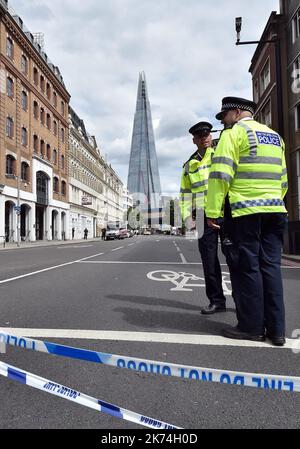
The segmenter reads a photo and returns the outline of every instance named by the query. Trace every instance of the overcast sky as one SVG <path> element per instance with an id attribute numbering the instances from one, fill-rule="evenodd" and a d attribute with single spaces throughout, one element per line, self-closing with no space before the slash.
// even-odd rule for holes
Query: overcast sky
<path id="1" fill-rule="evenodd" d="M 188 133 L 189 127 L 201 120 L 207 120 L 220 127 L 214 116 L 220 109 L 222 97 L 230 95 L 252 98 L 251 78 L 248 71 L 255 46 L 251 45 L 236 47 L 235 17 L 243 16 L 242 40 L 259 40 L 271 12 L 279 9 L 279 0 L 212 0 L 12 0 L 8 1 L 31 32 L 43 32 L 45 36 L 45 51 L 53 63 L 59 67 L 67 89 L 71 95 L 71 105 L 84 121 L 88 132 L 96 136 L 101 153 L 105 156 L 126 185 L 139 72 L 145 70 L 153 120 L 162 189 L 165 194 L 178 193 L 182 164 L 196 150 Z"/>

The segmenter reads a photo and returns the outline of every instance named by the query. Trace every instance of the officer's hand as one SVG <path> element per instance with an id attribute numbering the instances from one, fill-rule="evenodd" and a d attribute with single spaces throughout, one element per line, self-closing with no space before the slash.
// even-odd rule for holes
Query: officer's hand
<path id="1" fill-rule="evenodd" d="M 216 219 L 212 219 L 208 218 L 207 221 L 208 226 L 215 229 L 220 229 L 220 226 L 216 224 Z"/>
<path id="2" fill-rule="evenodd" d="M 195 228 L 196 230 L 196 222 L 192 217 L 188 217 L 185 221 L 185 227 L 190 231 L 194 230 Z"/>

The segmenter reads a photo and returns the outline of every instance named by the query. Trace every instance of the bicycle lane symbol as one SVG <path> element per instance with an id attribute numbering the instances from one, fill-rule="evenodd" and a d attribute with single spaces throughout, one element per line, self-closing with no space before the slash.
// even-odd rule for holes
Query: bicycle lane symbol
<path id="1" fill-rule="evenodd" d="M 191 273 L 181 272 L 177 272 L 166 270 L 160 270 L 156 271 L 148 272 L 147 277 L 148 279 L 159 282 L 169 282 L 176 286 L 170 289 L 170 291 L 193 291 L 193 288 L 205 288 L 205 278 L 197 276 Z M 225 272 L 222 272 L 222 282 L 223 290 L 225 295 L 231 295 L 231 285 L 229 273 Z M 198 280 L 201 283 L 197 283 Z"/>

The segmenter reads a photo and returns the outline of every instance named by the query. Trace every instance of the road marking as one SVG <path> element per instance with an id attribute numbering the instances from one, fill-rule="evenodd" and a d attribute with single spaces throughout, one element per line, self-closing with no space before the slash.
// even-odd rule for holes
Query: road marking
<path id="1" fill-rule="evenodd" d="M 2 327 L 0 330 L 2 332 L 19 336 L 38 338 L 84 339 L 97 340 L 128 341 L 132 341 L 162 343 L 185 344 L 199 345 L 218 346 L 253 347 L 258 347 L 266 349 L 293 349 L 295 346 L 295 339 L 286 338 L 286 345 L 283 347 L 276 347 L 271 345 L 267 342 L 259 342 L 243 340 L 234 340 L 219 336 L 214 335 L 159 333 L 135 332 L 100 330 L 59 329 L 39 329 Z"/>
<path id="2" fill-rule="evenodd" d="M 110 251 L 113 251 L 111 252 L 119 250 L 125 247 L 123 246 L 121 247 L 116 248 Z"/>
<path id="3" fill-rule="evenodd" d="M 59 268 L 81 262 L 94 257 L 97 257 L 104 254 L 105 253 L 98 253 L 98 254 L 73 261 L 66 263 L 50 267 L 32 272 L 26 274 L 3 280 L 0 281 L 0 284 L 8 283 L 9 282 L 38 274 Z"/>
<path id="4" fill-rule="evenodd" d="M 183 264 L 187 264 L 188 263 L 183 254 L 181 252 L 180 254 L 181 259 L 183 263 Z"/>
<path id="5" fill-rule="evenodd" d="M 136 244 L 134 243 L 130 243 L 132 244 L 128 244 L 128 246 L 132 246 Z"/>
<path id="6" fill-rule="evenodd" d="M 169 262 L 147 261 L 89 261 L 85 262 L 83 258 L 79 260 L 74 262 L 78 263 L 103 264 L 138 264 L 159 265 L 190 265 L 201 266 L 204 264 L 200 263 L 195 263 L 184 261 L 186 262 Z M 300 267 L 291 267 L 283 266 L 280 268 L 287 269 L 299 269 Z M 227 267 L 227 263 L 221 263 L 220 266 L 224 266 Z M 90 256 L 93 257 L 97 257 L 95 256 Z"/>
<path id="7" fill-rule="evenodd" d="M 95 246 L 93 245 L 75 245 L 69 246 L 71 245 L 66 245 L 64 246 L 60 246 L 55 248 L 58 249 L 63 249 L 78 248 L 85 248 Z"/>

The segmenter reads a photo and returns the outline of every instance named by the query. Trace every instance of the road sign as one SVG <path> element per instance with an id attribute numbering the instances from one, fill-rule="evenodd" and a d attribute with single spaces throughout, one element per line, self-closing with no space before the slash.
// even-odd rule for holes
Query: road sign
<path id="1" fill-rule="evenodd" d="M 21 211 L 21 206 L 16 206 L 18 205 L 14 206 L 14 211 L 15 209 L 16 213 L 20 213 Z"/>

